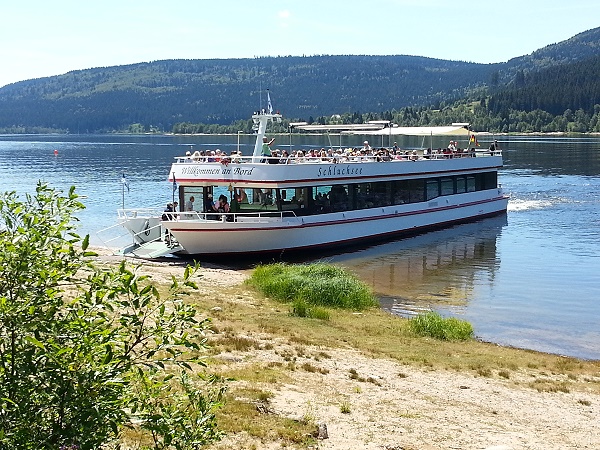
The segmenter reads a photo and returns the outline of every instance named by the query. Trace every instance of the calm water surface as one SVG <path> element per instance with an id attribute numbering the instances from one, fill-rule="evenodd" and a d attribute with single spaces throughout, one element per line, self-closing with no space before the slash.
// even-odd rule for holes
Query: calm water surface
<path id="1" fill-rule="evenodd" d="M 383 308 L 405 316 L 431 307 L 445 315 L 454 315 L 470 321 L 481 339 L 502 344 L 591 359 L 600 359 L 600 137 L 567 138 L 559 137 L 500 137 L 506 162 L 499 179 L 510 198 L 507 215 L 383 244 L 325 256 L 329 261 L 349 267 L 379 294 Z M 63 190 L 74 184 L 88 207 L 79 214 L 82 234 L 89 233 L 93 244 L 102 244 L 95 232 L 115 223 L 117 207 L 162 206 L 171 200 L 171 185 L 165 181 L 174 156 L 183 154 L 189 147 L 234 150 L 237 146 L 237 136 L 206 136 L 184 137 L 154 136 L 0 136 L 0 191 L 15 190 L 20 194 L 32 192 L 40 179 Z M 421 138 L 404 138 L 397 141 L 404 148 L 421 147 Z M 253 138 L 241 136 L 240 146 L 246 155 L 252 151 Z M 362 137 L 344 137 L 343 145 L 360 145 Z M 326 137 L 310 137 L 310 145 L 327 145 Z M 125 172 L 131 191 L 123 193 L 120 179 Z M 444 146 L 446 138 L 433 142 L 434 147 Z M 288 138 L 280 137 L 277 142 L 289 144 Z"/>

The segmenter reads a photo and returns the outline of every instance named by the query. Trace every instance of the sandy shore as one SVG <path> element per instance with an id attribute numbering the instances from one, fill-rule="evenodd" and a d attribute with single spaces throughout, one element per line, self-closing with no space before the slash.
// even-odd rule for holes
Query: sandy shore
<path id="1" fill-rule="evenodd" d="M 294 383 L 280 386 L 271 402 L 273 413 L 297 419 L 308 417 L 327 426 L 328 438 L 319 440 L 318 449 L 504 449 L 600 449 L 600 399 L 598 395 L 575 393 L 544 393 L 514 385 L 515 380 L 504 382 L 498 380 L 447 372 L 426 372 L 397 364 L 391 360 L 369 358 L 350 350 L 312 349 L 312 351 L 327 351 L 332 357 L 315 363 L 314 358 L 306 361 L 324 373 L 296 370 L 293 377 Z M 244 354 L 244 361 L 236 364 L 248 364 L 255 360 L 281 360 L 272 352 L 256 352 L 251 356 Z M 235 448 L 236 438 L 224 440 L 225 448 Z M 359 377 L 371 381 L 359 381 L 348 376 L 352 368 Z M 237 441 L 243 449 L 250 442 Z M 584 398 L 590 405 L 579 403 Z M 342 412 L 342 405 L 346 406 L 347 413 Z M 303 365 L 300 358 L 296 365 Z"/>
<path id="2" fill-rule="evenodd" d="M 346 449 L 400 450 L 476 449 L 499 450 L 600 449 L 600 395 L 591 392 L 540 392 L 527 386 L 532 380 L 532 374 L 519 372 L 506 379 L 443 371 L 429 371 L 399 364 L 392 360 L 371 358 L 352 349 L 306 347 L 301 355 L 296 356 L 296 369 L 289 383 L 264 385 L 264 389 L 274 393 L 266 413 L 325 424 L 328 435 L 326 439 L 319 439 L 313 448 L 337 450 Z M 232 369 L 243 365 L 285 362 L 281 355 L 295 350 L 285 340 L 263 335 L 251 337 L 271 344 L 241 353 L 226 353 L 218 356 L 223 366 Z M 248 274 L 216 266 L 200 268 L 199 286 L 208 293 L 223 283 L 241 283 Z M 271 449 L 284 448 L 281 443 L 264 443 L 243 435 L 229 435 L 212 447 L 216 450 L 242 448 Z M 178 263 L 148 262 L 142 267 L 158 281 L 170 279 L 171 273 L 180 274 L 184 266 Z M 546 374 L 550 380 L 561 381 L 561 374 Z M 589 382 L 600 383 L 599 373 Z M 316 370 L 302 370 L 303 363 Z M 107 260 L 118 258 L 104 255 Z M 318 353 L 327 357 L 315 358 Z"/>

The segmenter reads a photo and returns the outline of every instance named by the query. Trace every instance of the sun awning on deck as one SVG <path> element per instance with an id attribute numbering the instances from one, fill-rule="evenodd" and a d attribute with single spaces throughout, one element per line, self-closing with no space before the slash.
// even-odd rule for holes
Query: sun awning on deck
<path id="1" fill-rule="evenodd" d="M 338 132 L 345 134 L 368 135 L 402 135 L 419 136 L 442 135 L 465 135 L 474 134 L 469 129 L 469 123 L 454 123 L 450 126 L 409 127 L 389 126 L 389 121 L 372 121 L 372 122 L 361 124 L 338 124 L 322 125 L 318 124 L 294 123 L 292 127 L 300 130 L 307 131 Z"/>
<path id="2" fill-rule="evenodd" d="M 468 124 L 456 124 L 451 126 L 414 127 L 389 127 L 376 130 L 356 131 L 352 130 L 344 132 L 350 134 L 373 135 L 397 135 L 420 136 L 428 136 L 432 135 L 436 136 L 443 135 L 469 135 L 474 133 L 468 129 Z"/>
<path id="3" fill-rule="evenodd" d="M 384 125 L 377 123 L 355 124 L 335 124 L 327 125 L 299 123 L 295 123 L 293 127 L 305 131 L 321 131 L 325 132 L 330 131 L 338 131 L 352 133 L 356 132 L 358 134 L 364 133 L 366 131 L 374 131 L 382 129 Z"/>

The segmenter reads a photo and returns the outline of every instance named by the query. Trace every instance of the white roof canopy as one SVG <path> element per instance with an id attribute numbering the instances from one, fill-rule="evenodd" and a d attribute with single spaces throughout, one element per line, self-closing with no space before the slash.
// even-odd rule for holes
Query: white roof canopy
<path id="1" fill-rule="evenodd" d="M 350 134 L 375 135 L 409 135 L 413 136 L 448 135 L 468 135 L 473 133 L 468 129 L 468 125 L 453 125 L 451 126 L 414 127 L 393 127 L 376 130 L 369 130 L 360 132 L 352 131 L 346 131 Z"/>
<path id="2" fill-rule="evenodd" d="M 389 121 L 372 121 L 372 122 L 361 124 L 336 124 L 326 125 L 299 123 L 289 124 L 294 127 L 304 131 L 321 131 L 325 132 L 336 131 L 346 134 L 369 135 L 409 135 L 414 136 L 447 135 L 453 136 L 456 135 L 465 135 L 474 134 L 469 129 L 469 123 L 454 123 L 450 126 L 411 127 L 389 126 Z"/>
<path id="3" fill-rule="evenodd" d="M 335 131 L 352 132 L 362 130 L 379 130 L 383 128 L 383 125 L 378 123 L 354 124 L 334 124 L 326 125 L 314 124 L 299 123 L 292 125 L 296 128 L 306 131 Z"/>

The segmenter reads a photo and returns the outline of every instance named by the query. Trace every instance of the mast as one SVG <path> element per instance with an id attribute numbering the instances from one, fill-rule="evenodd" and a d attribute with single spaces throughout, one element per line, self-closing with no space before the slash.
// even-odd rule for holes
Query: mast
<path id="1" fill-rule="evenodd" d="M 252 162 L 256 162 L 260 161 L 262 150 L 262 142 L 265 135 L 267 126 L 270 121 L 282 122 L 282 115 L 278 113 L 273 113 L 273 110 L 269 92 L 267 89 L 267 102 L 268 106 L 266 110 L 264 109 L 254 113 L 252 117 L 253 123 L 254 123 L 253 128 L 257 130 L 257 134 L 254 148 Z"/>

